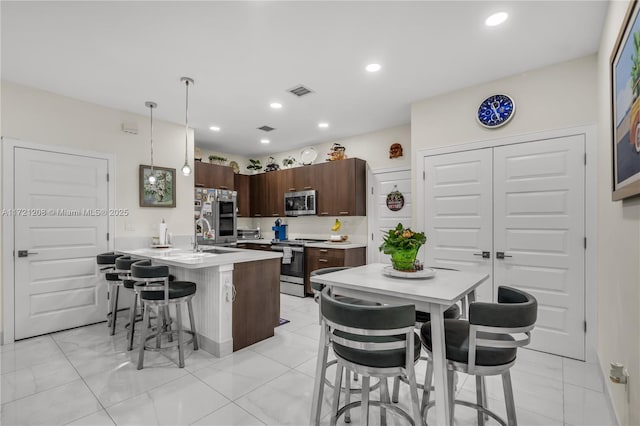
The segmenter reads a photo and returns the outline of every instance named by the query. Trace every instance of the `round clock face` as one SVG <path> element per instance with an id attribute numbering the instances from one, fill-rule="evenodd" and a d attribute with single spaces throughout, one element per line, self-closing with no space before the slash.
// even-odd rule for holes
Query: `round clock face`
<path id="1" fill-rule="evenodd" d="M 503 94 L 491 95 L 483 101 L 480 105 L 477 112 L 477 121 L 483 126 L 489 128 L 496 128 L 504 125 L 510 121 L 515 112 L 515 102 L 508 96 Z"/>

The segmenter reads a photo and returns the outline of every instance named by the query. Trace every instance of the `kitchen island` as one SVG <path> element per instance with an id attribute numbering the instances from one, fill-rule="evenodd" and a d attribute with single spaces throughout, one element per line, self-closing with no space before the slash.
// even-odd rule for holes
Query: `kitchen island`
<path id="1" fill-rule="evenodd" d="M 200 347 L 213 355 L 221 357 L 274 335 L 274 328 L 279 324 L 280 305 L 279 276 L 282 253 L 207 246 L 203 246 L 204 252 L 196 253 L 189 249 L 169 248 L 162 249 L 148 248 L 117 251 L 141 259 L 150 259 L 155 264 L 167 265 L 176 279 L 195 282 L 197 286 L 197 292 L 193 299 L 194 314 Z"/>

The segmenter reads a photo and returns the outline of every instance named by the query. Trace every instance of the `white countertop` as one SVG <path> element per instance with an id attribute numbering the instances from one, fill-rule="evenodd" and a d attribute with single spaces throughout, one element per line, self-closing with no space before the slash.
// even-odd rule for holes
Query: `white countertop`
<path id="1" fill-rule="evenodd" d="M 363 247 L 367 247 L 367 243 L 341 242 L 335 242 L 337 243 L 329 242 L 319 242 L 315 243 L 309 243 L 305 245 L 305 247 L 318 248 L 346 249 L 359 248 Z M 258 240 L 238 240 L 238 243 L 263 244 L 267 244 L 271 245 L 272 241 L 267 239 L 262 239 Z"/>
<path id="2" fill-rule="evenodd" d="M 201 253 L 194 253 L 192 249 L 186 248 L 165 248 L 161 249 L 151 248 L 146 248 L 126 250 L 118 250 L 118 252 L 136 257 L 147 258 L 158 262 L 158 263 L 190 269 L 196 269 L 214 267 L 231 264 L 264 260 L 282 258 L 282 252 L 239 249 L 226 247 L 201 246 L 205 251 Z M 206 249 L 215 250 L 215 253 L 210 251 Z"/>

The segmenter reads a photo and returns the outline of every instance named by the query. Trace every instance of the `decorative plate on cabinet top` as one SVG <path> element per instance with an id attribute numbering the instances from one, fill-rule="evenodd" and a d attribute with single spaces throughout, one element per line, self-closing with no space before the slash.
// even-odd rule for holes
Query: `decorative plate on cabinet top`
<path id="1" fill-rule="evenodd" d="M 235 161 L 231 161 L 229 164 L 230 167 L 232 167 L 233 171 L 235 174 L 239 173 L 239 166 L 237 162 Z"/>
<path id="2" fill-rule="evenodd" d="M 315 149 L 311 147 L 304 149 L 301 153 L 301 160 L 304 166 L 305 165 L 311 165 L 316 158 L 317 157 L 317 153 Z"/>

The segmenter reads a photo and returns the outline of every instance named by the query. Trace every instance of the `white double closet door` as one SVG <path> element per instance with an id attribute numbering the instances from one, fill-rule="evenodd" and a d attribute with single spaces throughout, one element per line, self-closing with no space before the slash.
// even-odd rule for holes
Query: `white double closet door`
<path id="1" fill-rule="evenodd" d="M 585 145 L 584 134 L 565 137 L 424 157 L 425 182 L 424 187 L 425 204 L 424 221 L 428 240 L 425 252 L 427 265 L 486 272 L 491 278 L 477 290 L 479 300 L 492 301 L 496 299 L 499 286 L 511 286 L 528 292 L 538 299 L 538 319 L 529 348 L 578 359 L 584 359 L 585 331 Z"/>

